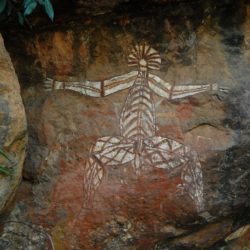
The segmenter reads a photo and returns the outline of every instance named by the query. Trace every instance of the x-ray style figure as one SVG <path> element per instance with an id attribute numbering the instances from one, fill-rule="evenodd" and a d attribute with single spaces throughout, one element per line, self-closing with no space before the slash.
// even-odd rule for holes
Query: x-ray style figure
<path id="1" fill-rule="evenodd" d="M 160 55 L 152 48 L 148 45 L 144 44 L 135 46 L 128 58 L 128 66 L 138 68 L 135 71 L 103 81 L 96 82 L 92 81 L 78 82 L 61 82 L 48 79 L 45 82 L 45 88 L 49 89 L 58 90 L 63 89 L 76 91 L 84 95 L 95 97 L 103 97 L 130 87 L 129 92 L 122 110 L 120 117 L 120 135 L 114 136 L 106 136 L 98 139 L 91 147 L 89 151 L 89 157 L 85 165 L 84 180 L 84 201 L 86 207 L 91 206 L 95 192 L 100 185 L 105 175 L 105 169 L 112 167 L 126 166 L 126 164 L 132 164 L 134 172 L 137 176 L 147 173 L 150 169 L 157 168 L 163 169 L 167 172 L 177 168 L 181 169 L 182 188 L 186 191 L 194 202 L 198 211 L 203 210 L 203 179 L 201 165 L 198 158 L 197 153 L 188 146 L 169 138 L 156 135 L 156 130 L 155 109 L 152 95 L 153 93 L 171 100 L 184 97 L 211 90 L 218 90 L 217 84 L 195 85 L 181 85 L 173 86 L 153 74 L 149 73 L 150 70 L 159 70 L 161 62 Z"/>

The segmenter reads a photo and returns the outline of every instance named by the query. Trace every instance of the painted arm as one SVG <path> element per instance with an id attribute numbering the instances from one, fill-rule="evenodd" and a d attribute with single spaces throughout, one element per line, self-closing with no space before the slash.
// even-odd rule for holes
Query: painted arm
<path id="1" fill-rule="evenodd" d="M 75 91 L 83 95 L 94 97 L 103 97 L 130 87 L 132 86 L 138 74 L 138 72 L 137 71 L 133 71 L 126 74 L 120 76 L 114 77 L 110 79 L 102 81 L 94 81 L 72 82 L 64 82 L 58 81 L 48 78 L 44 81 L 44 86 L 45 90 L 49 91 L 60 90 L 68 90 Z"/>
<path id="2" fill-rule="evenodd" d="M 216 91 L 220 90 L 223 91 L 227 91 L 226 89 L 222 88 L 218 88 L 218 85 L 216 84 L 193 85 L 171 85 L 170 83 L 166 82 L 157 76 L 153 75 L 154 74 L 149 74 L 149 85 L 152 90 L 158 95 L 166 98 L 171 100 L 172 99 L 176 99 L 194 95 L 202 92 L 209 91 Z"/>

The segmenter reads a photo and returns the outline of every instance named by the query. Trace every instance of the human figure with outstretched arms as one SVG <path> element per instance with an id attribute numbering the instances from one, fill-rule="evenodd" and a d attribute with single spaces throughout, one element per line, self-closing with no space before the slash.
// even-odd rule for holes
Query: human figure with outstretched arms
<path id="1" fill-rule="evenodd" d="M 203 180 L 201 166 L 196 152 L 189 147 L 167 137 L 156 136 L 156 127 L 155 110 L 152 93 L 154 93 L 170 100 L 182 98 L 200 93 L 206 91 L 218 91 L 218 84 L 192 85 L 172 85 L 153 74 L 148 71 L 153 70 L 159 70 L 161 62 L 160 55 L 147 44 L 135 46 L 128 58 L 128 65 L 132 67 L 137 67 L 137 71 L 133 71 L 129 73 L 106 80 L 102 81 L 66 82 L 53 81 L 52 79 L 45 80 L 45 89 L 50 90 L 72 90 L 91 97 L 103 97 L 128 88 L 130 89 L 120 116 L 120 135 L 114 136 L 106 136 L 98 139 L 91 147 L 89 151 L 89 156 L 85 165 L 84 176 L 84 207 L 90 207 L 93 201 L 95 192 L 101 183 L 104 177 L 105 169 L 112 166 L 124 166 L 132 163 L 135 174 L 139 176 L 153 168 L 160 168 L 169 171 L 175 168 L 180 168 L 181 172 L 182 186 L 187 192 L 196 205 L 197 211 L 201 211 L 204 205 L 203 198 Z"/>

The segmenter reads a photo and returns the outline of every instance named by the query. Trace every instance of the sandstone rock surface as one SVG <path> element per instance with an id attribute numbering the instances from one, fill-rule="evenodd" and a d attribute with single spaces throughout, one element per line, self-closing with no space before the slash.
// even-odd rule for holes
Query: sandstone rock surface
<path id="1" fill-rule="evenodd" d="M 1 157 L 1 164 L 13 168 L 13 173 L 9 176 L 0 175 L 0 214 L 14 195 L 22 177 L 22 172 L 25 155 L 25 150 L 27 139 L 26 117 L 23 104 L 20 93 L 20 86 L 15 71 L 8 53 L 5 48 L 2 36 L 0 36 L 0 83 L 1 81 L 0 90 L 1 99 L 0 102 L 1 109 L 0 118 L 1 123 L 0 130 L 0 146 L 9 156 L 12 162 L 5 161 Z"/>
<path id="2" fill-rule="evenodd" d="M 37 32 L 31 36 L 21 37 L 17 56 L 15 44 L 9 36 L 9 48 L 22 84 L 22 95 L 27 112 L 29 136 L 28 156 L 26 160 L 24 172 L 25 177 L 32 181 L 29 198 L 19 198 L 9 218 L 22 223 L 18 227 L 6 222 L 3 232 L 8 232 L 0 238 L 5 244 L 11 242 L 10 246 L 16 246 L 17 242 L 34 249 L 39 248 L 39 242 L 34 239 L 34 245 L 28 236 L 32 234 L 36 238 L 38 225 L 50 235 L 56 249 L 126 249 L 130 250 L 139 249 L 159 250 L 174 249 L 219 249 L 229 244 L 244 245 L 248 239 L 248 233 L 238 240 L 227 242 L 226 237 L 249 222 L 249 174 L 250 150 L 249 127 L 250 121 L 249 104 L 249 53 L 243 45 L 241 25 L 245 22 L 243 16 L 245 5 L 238 11 L 230 5 L 222 5 L 210 6 L 211 2 L 194 7 L 194 3 L 174 5 L 160 1 L 162 5 L 146 10 L 140 15 L 127 6 L 131 12 L 121 12 L 123 5 L 110 15 L 99 17 L 89 16 L 61 28 L 55 27 Z M 64 89 L 46 92 L 44 87 L 47 78 L 52 78 L 55 87 L 56 81 L 63 82 L 62 86 L 67 86 L 67 82 L 75 82 L 76 86 L 89 80 L 99 82 L 94 86 L 100 87 L 105 80 L 128 73 L 131 69 L 127 66 L 127 58 L 133 44 L 146 42 L 159 52 L 162 62 L 160 70 L 150 72 L 174 86 L 207 84 L 211 86 L 216 83 L 223 91 L 207 91 L 185 98 L 170 100 L 153 93 L 152 98 L 155 104 L 156 123 L 156 135 L 173 140 L 189 147 L 197 153 L 203 177 L 204 208 L 199 211 L 194 201 L 186 191 L 180 188 L 183 180 L 180 167 L 169 171 L 155 167 L 139 177 L 135 174 L 132 163 L 104 167 L 105 175 L 95 193 L 92 207 L 85 207 L 85 190 L 83 185 L 86 172 L 86 163 L 91 153 L 90 149 L 98 139 L 108 136 L 116 137 L 120 135 L 120 118 L 129 90 L 125 89 L 107 96 L 97 97 L 90 97 L 77 92 Z M 229 11 L 233 13 L 232 23 L 224 23 Z M 41 236 L 41 249 L 49 242 L 47 238 Z M 23 230 L 24 236 L 12 236 Z M 23 223 L 24 221 L 33 226 L 28 229 Z M 100 5 L 108 3 L 103 0 Z"/>

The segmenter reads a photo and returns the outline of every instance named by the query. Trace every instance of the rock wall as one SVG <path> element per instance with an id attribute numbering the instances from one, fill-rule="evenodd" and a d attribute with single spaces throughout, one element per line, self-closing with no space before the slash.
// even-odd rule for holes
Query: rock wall
<path id="1" fill-rule="evenodd" d="M 249 51 L 246 45 L 248 14 L 248 6 L 240 2 L 235 5 L 230 1 L 213 5 L 207 1 L 199 4 L 191 2 L 178 3 L 142 4 L 121 1 L 109 14 L 89 15 L 71 23 L 60 25 L 61 19 L 49 29 L 38 28 L 34 35 L 18 36 L 19 44 L 6 34 L 6 40 L 22 85 L 22 93 L 28 120 L 29 143 L 24 172 L 25 178 L 33 181 L 30 198 L 19 200 L 10 216 L 17 224 L 6 223 L 4 228 L 5 234 L 0 240 L 6 247 L 15 248 L 17 240 L 27 248 L 39 249 L 52 243 L 46 235 L 50 235 L 56 249 L 216 249 L 247 244 L 247 234 L 227 237 L 232 233 L 249 222 L 249 121 Z M 152 53 L 153 69 L 148 77 L 150 97 L 132 98 L 132 85 L 138 67 L 128 68 L 128 57 L 131 65 L 136 54 L 141 57 L 143 49 L 129 57 L 130 52 L 136 44 L 149 44 L 159 55 Z M 154 116 L 155 133 L 147 125 L 141 146 L 137 134 L 129 137 L 129 132 L 122 132 L 131 117 L 144 124 Z M 139 113 L 145 116 L 140 120 L 129 104 L 140 103 Z M 11 232 L 16 233 L 24 232 L 22 237 L 13 238 Z M 156 70 L 157 61 L 161 58 L 160 70 Z M 194 95 L 191 89 L 204 89 Z M 139 70 L 144 64 L 138 60 Z M 38 234 L 38 225 L 44 228 Z M 29 241 L 30 233 L 36 239 Z M 100 13 L 97 5 L 94 12 Z M 138 151 L 142 156 L 137 160 Z M 145 104 L 147 109 L 141 108 Z"/>
<path id="2" fill-rule="evenodd" d="M 0 72 L 1 92 L 0 90 L 1 98 L 0 102 L 1 110 L 0 117 L 1 121 L 0 134 L 0 147 L 9 157 L 11 161 L 7 161 L 1 154 L 1 165 L 10 168 L 12 172 L 10 176 L 0 175 L 0 214 L 14 195 L 22 177 L 22 172 L 25 155 L 25 149 L 27 141 L 27 137 L 26 118 L 22 101 L 20 94 L 20 86 L 15 71 L 8 53 L 5 48 L 2 36 L 0 36 Z"/>

